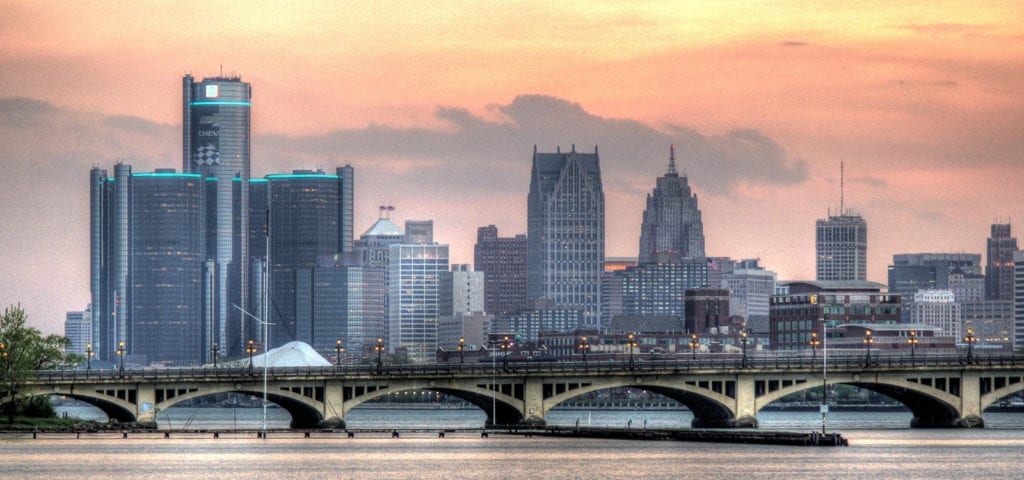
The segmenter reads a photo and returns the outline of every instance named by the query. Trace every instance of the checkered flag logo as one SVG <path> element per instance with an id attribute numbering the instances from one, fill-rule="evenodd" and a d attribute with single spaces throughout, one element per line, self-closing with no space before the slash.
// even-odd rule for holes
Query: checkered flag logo
<path id="1" fill-rule="evenodd" d="M 208 143 L 197 148 L 193 156 L 194 162 L 198 165 L 209 165 L 220 164 L 220 160 L 219 153 L 214 145 Z"/>

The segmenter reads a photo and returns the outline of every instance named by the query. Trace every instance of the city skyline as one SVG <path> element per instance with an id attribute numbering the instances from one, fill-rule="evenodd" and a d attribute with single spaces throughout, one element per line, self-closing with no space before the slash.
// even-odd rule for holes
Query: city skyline
<path id="1" fill-rule="evenodd" d="M 530 8 L 465 2 L 450 10 L 423 12 L 412 6 L 347 8 L 344 16 L 313 3 L 242 11 L 216 4 L 169 9 L 158 4 L 113 5 L 13 3 L 1 7 L 8 19 L 0 29 L 0 61 L 5 66 L 0 103 L 0 159 L 9 177 L 0 199 L 6 211 L 0 242 L 5 258 L 0 283 L 4 304 L 22 303 L 34 325 L 48 332 L 60 332 L 65 311 L 83 309 L 89 301 L 88 169 L 123 159 L 138 171 L 181 166 L 181 76 L 239 75 L 253 87 L 252 177 L 350 163 L 359 170 L 354 231 L 363 231 L 375 221 L 377 205 L 395 205 L 400 219 L 434 219 L 438 239 L 451 245 L 452 263 L 471 262 L 476 227 L 494 224 L 507 236 L 525 232 L 531 149 L 600 148 L 607 207 L 607 257 L 635 256 L 644 200 L 653 179 L 664 172 L 670 143 L 701 202 L 708 256 L 757 257 L 783 281 L 814 277 L 814 221 L 839 207 L 839 162 L 847 163 L 846 205 L 871 226 L 867 279 L 882 282 L 893 254 L 912 252 L 984 252 L 989 225 L 1019 219 L 1024 204 L 1012 179 L 1023 174 L 1024 128 L 1022 11 L 1011 1 L 966 6 L 925 3 L 894 8 L 883 2 L 814 9 L 799 3 L 685 8 L 654 4 L 640 9 L 602 4 Z M 228 10 L 237 16 L 231 27 L 219 29 L 219 21 Z"/>

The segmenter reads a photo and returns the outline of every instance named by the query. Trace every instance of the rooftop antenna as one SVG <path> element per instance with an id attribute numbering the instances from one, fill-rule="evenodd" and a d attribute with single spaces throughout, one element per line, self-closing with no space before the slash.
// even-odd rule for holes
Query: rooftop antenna
<path id="1" fill-rule="evenodd" d="M 845 171 L 844 162 L 845 161 L 841 160 L 841 195 L 840 212 L 840 216 L 846 215 L 844 203 L 845 199 L 844 187 Z"/>
<path id="2" fill-rule="evenodd" d="M 674 144 L 670 144 L 670 157 L 668 167 L 668 175 L 678 175 L 676 168 L 676 164 L 675 159 L 676 161 L 674 150 Z"/>

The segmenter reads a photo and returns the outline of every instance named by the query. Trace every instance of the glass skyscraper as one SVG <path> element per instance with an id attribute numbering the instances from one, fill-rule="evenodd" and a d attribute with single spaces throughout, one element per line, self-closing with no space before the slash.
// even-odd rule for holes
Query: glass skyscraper
<path id="1" fill-rule="evenodd" d="M 577 153 L 574 145 L 571 152 L 539 153 L 534 149 L 530 188 L 528 198 L 528 247 L 527 294 L 530 299 L 548 298 L 555 301 L 557 305 L 583 308 L 584 327 L 598 328 L 601 317 L 601 277 L 604 265 L 605 247 L 605 207 L 597 147 L 593 154 Z"/>
<path id="2" fill-rule="evenodd" d="M 107 178 L 105 170 L 94 168 L 90 175 L 92 184 L 91 207 L 91 279 L 94 319 L 93 326 L 93 344 L 98 358 L 116 362 L 116 350 L 120 342 L 124 341 L 128 360 L 142 364 L 194 365 L 202 362 L 204 353 L 203 292 L 205 184 L 200 174 L 182 174 L 170 169 L 158 170 L 152 173 L 132 173 L 129 165 L 117 164 L 114 177 Z"/>
<path id="3" fill-rule="evenodd" d="M 183 172 L 199 174 L 208 179 L 216 179 L 208 208 L 212 213 L 207 222 L 211 231 L 207 268 L 212 267 L 213 271 L 206 274 L 214 283 L 205 287 L 210 289 L 213 306 L 206 313 L 205 323 L 213 326 L 212 339 L 229 354 L 240 352 L 244 339 L 242 333 L 245 316 L 231 305 L 253 308 L 249 301 L 249 216 L 244 213 L 249 204 L 249 183 L 251 172 L 250 146 L 251 140 L 251 86 L 237 77 L 211 77 L 196 83 L 191 75 L 184 75 L 183 80 Z"/>

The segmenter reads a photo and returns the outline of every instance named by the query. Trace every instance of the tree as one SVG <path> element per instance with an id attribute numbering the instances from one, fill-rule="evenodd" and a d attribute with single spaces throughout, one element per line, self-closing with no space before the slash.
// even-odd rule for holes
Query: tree
<path id="1" fill-rule="evenodd" d="M 8 416 L 8 423 L 13 423 L 14 416 L 18 409 L 19 395 L 26 374 L 37 370 L 54 369 L 76 364 L 81 361 L 80 356 L 64 352 L 72 343 L 65 337 L 57 335 L 43 336 L 38 329 L 27 326 L 27 316 L 21 305 L 7 307 L 0 318 L 0 402 L 6 401 L 5 406 Z"/>

